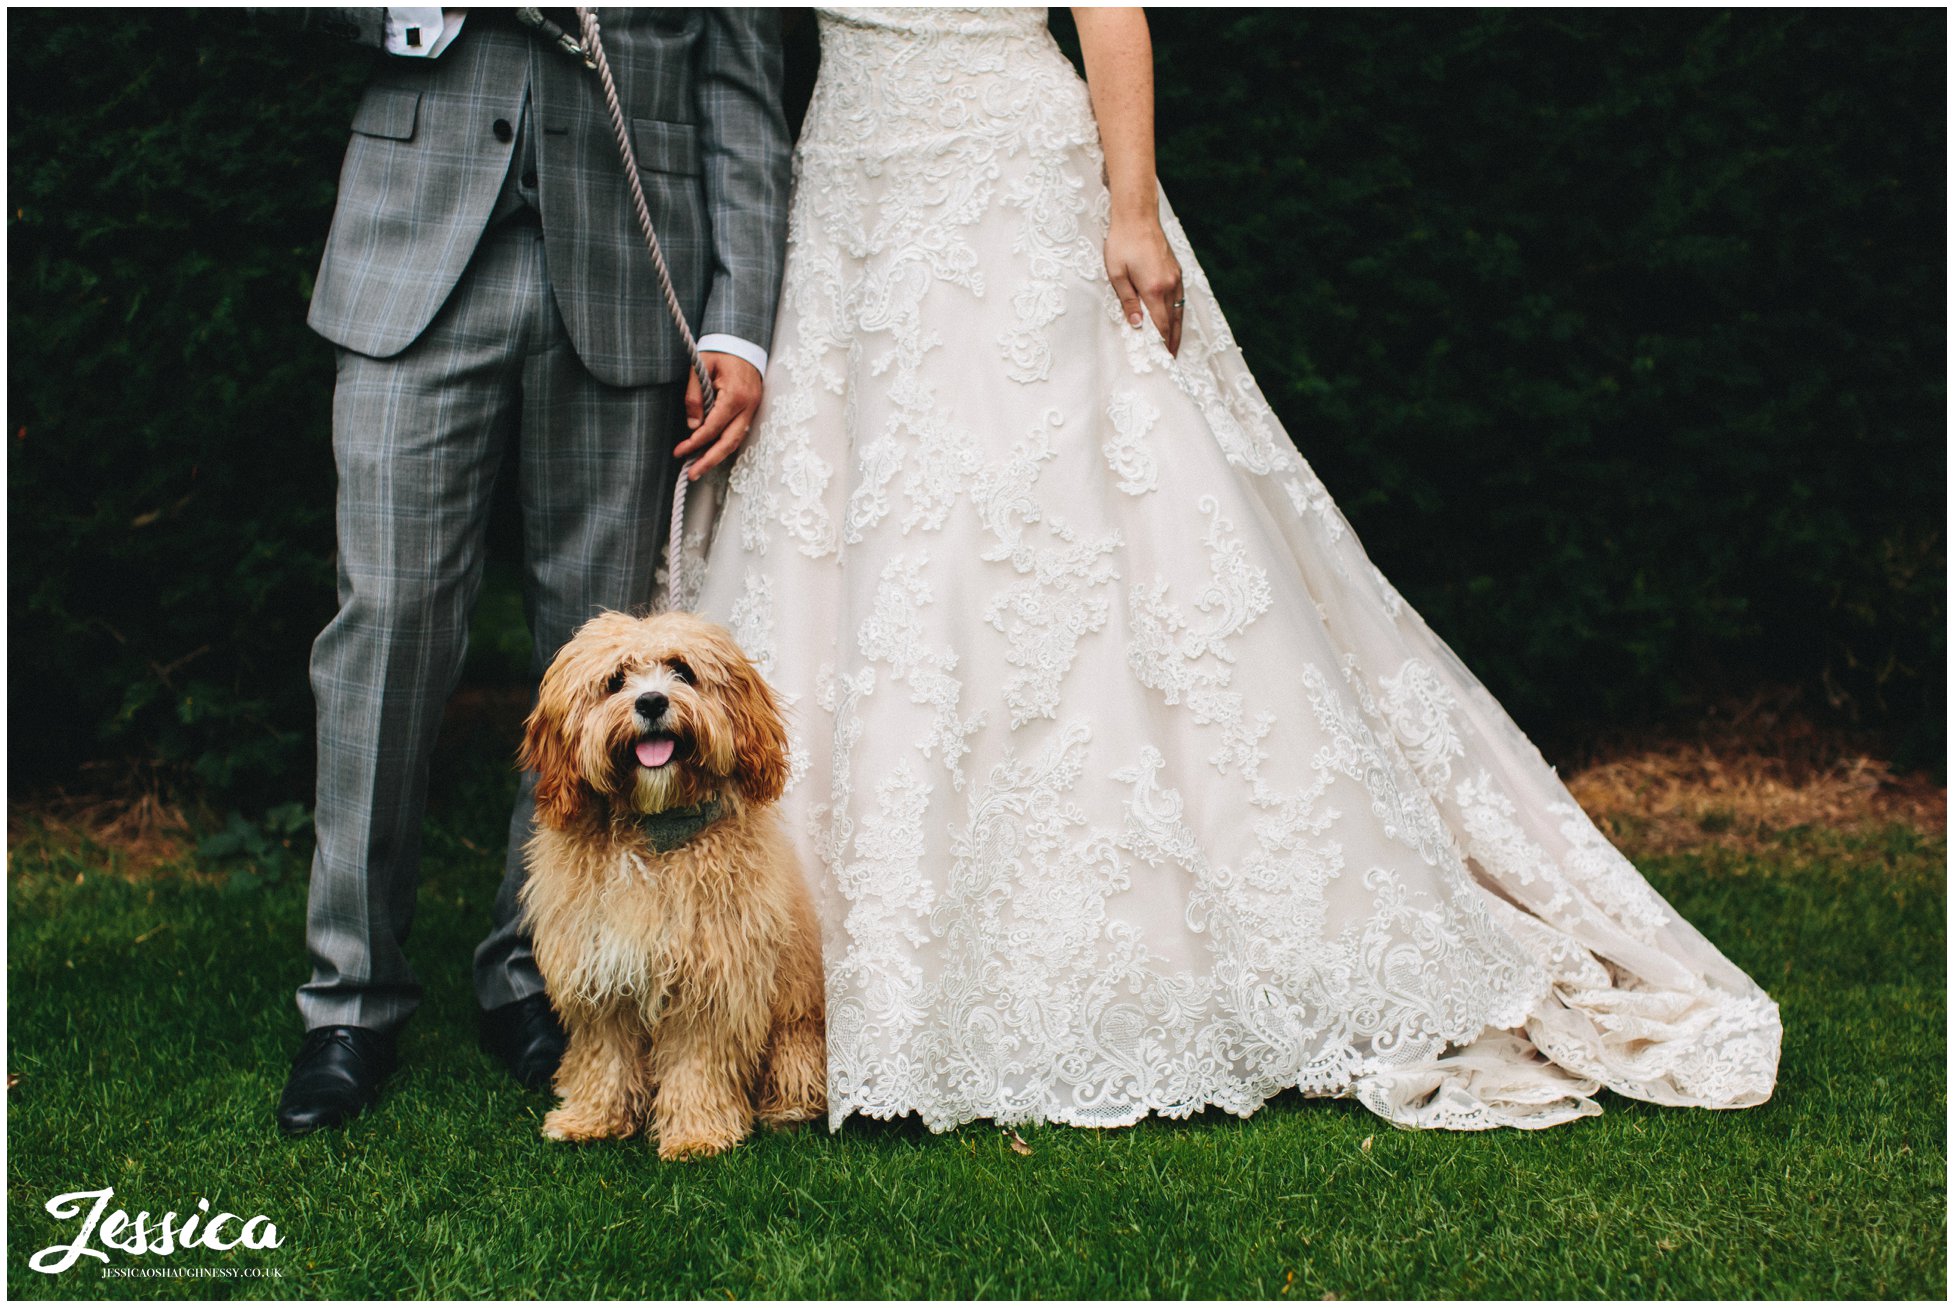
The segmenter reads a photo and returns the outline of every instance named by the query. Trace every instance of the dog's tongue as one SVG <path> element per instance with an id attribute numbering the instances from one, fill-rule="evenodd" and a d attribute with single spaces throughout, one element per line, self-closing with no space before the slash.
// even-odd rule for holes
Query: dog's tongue
<path id="1" fill-rule="evenodd" d="M 635 748 L 636 756 L 640 764 L 647 768 L 659 768 L 670 760 L 675 748 L 675 741 L 670 737 L 661 736 L 645 739 L 638 742 Z"/>

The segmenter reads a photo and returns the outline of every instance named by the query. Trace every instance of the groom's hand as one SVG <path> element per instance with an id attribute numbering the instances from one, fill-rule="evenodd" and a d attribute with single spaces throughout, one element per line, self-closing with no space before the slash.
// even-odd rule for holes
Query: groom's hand
<path id="1" fill-rule="evenodd" d="M 690 435 L 673 450 L 681 460 L 703 449 L 689 475 L 695 480 L 737 451 L 747 433 L 761 397 L 763 385 L 761 373 L 751 362 L 734 355 L 706 350 L 700 356 L 714 385 L 716 396 L 711 412 L 701 417 L 701 389 L 696 372 L 688 374 L 685 407 Z"/>

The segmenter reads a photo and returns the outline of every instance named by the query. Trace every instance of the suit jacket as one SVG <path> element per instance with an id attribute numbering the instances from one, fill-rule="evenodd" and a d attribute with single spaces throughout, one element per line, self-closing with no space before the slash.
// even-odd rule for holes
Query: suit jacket
<path id="1" fill-rule="evenodd" d="M 512 161 L 514 131 L 527 93 L 546 255 L 557 304 L 573 347 L 594 376 L 610 385 L 631 386 L 678 380 L 689 367 L 635 219 L 599 81 L 581 62 L 486 11 L 475 11 L 452 44 L 437 58 L 386 57 L 358 106 L 308 321 L 322 336 L 358 353 L 385 358 L 406 349 L 428 325 L 456 286 L 491 216 Z M 781 55 L 775 11 L 744 9 L 619 9 L 599 11 L 603 40 L 633 138 L 646 199 L 682 305 L 696 334 L 727 333 L 769 347 L 783 264 L 789 179 L 789 143 L 779 99 Z M 384 10 L 319 11 L 312 25 L 374 46 L 383 43 Z"/>

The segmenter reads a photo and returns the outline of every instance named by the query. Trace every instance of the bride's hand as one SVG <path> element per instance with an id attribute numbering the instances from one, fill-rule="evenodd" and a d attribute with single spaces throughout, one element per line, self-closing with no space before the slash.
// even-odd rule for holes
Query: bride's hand
<path id="1" fill-rule="evenodd" d="M 1129 324 L 1140 326 L 1142 305 L 1161 334 L 1171 354 L 1177 355 L 1181 337 L 1184 292 L 1181 269 L 1156 216 L 1123 220 L 1116 217 L 1110 225 L 1104 252 L 1107 273 Z"/>

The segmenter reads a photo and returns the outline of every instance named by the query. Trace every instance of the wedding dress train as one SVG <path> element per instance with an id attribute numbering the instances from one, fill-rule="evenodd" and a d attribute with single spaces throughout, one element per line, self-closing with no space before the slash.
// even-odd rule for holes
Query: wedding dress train
<path id="1" fill-rule="evenodd" d="M 1378 571 L 1261 396 L 1166 199 L 1160 213 L 1188 287 L 1181 352 L 1124 322 L 1101 260 L 1110 207 L 1086 88 L 1046 31 L 1043 10 L 823 10 L 821 72 L 799 148 L 782 307 L 760 420 L 732 468 L 693 489 L 689 606 L 728 624 L 783 696 L 792 735 L 792 779 L 783 803 L 824 919 L 832 1118 L 917 1114 L 934 1130 L 975 1118 L 1109 1125 L 1215 1107 L 1245 1115 L 1281 1089 L 1345 1096 L 1406 1127 L 1539 1127 L 1598 1112 L 1597 1088 L 1664 1104 L 1740 1108 L 1771 1095 L 1782 1034 L 1774 1002 L 1678 914 L 1598 832 L 1519 728 Z"/>

